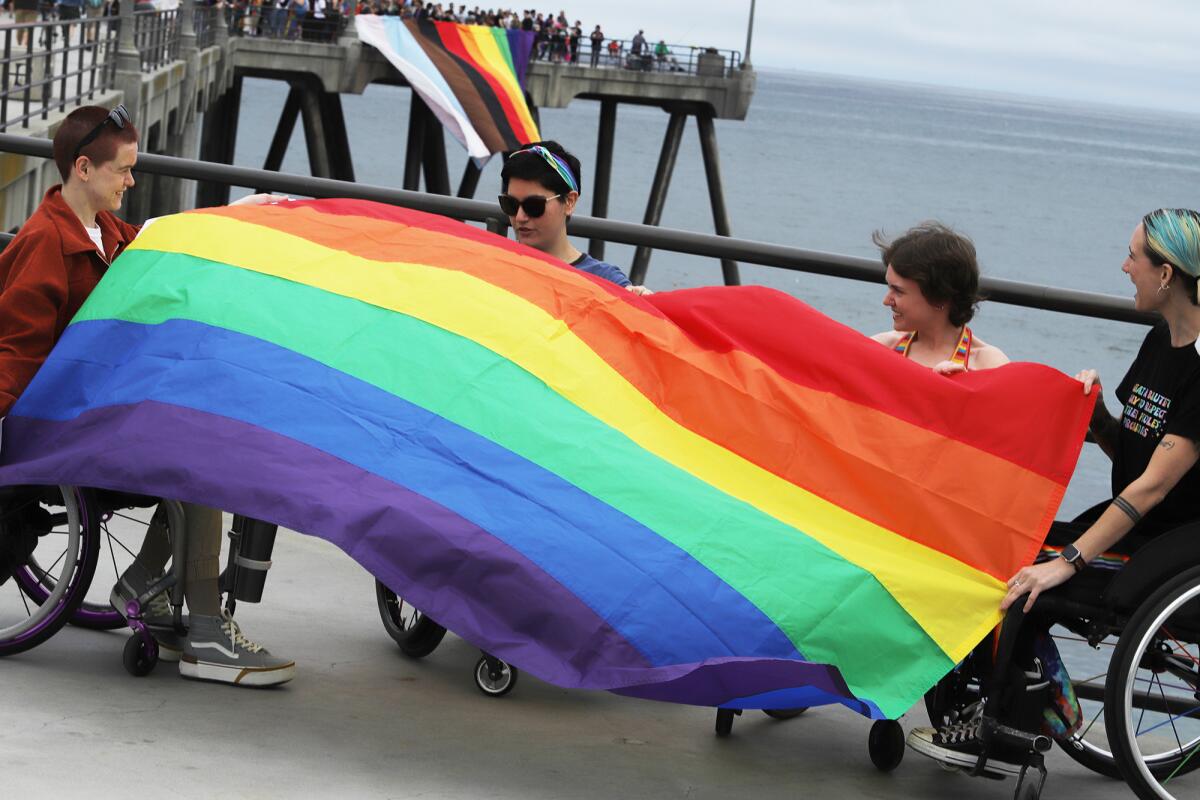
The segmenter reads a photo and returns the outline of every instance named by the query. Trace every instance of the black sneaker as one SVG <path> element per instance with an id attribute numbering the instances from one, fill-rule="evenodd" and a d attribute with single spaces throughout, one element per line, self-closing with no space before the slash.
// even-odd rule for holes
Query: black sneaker
<path id="1" fill-rule="evenodd" d="M 981 717 L 975 716 L 965 721 L 949 724 L 940 728 L 922 727 L 911 729 L 906 741 L 907 745 L 915 751 L 933 759 L 944 766 L 968 770 L 975 768 L 982 750 L 982 743 L 979 737 Z M 998 775 L 1020 775 L 1023 766 L 990 754 L 983 772 Z"/>

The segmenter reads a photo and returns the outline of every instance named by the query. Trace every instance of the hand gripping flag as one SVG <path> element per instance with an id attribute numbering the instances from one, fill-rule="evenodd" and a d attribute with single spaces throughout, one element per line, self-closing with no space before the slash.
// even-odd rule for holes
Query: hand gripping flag
<path id="1" fill-rule="evenodd" d="M 740 707 L 790 707 L 839 702 L 875 718 L 902 714 L 996 624 L 1005 580 L 1037 552 L 1078 456 L 1091 407 L 1078 383 L 1047 367 L 1023 363 L 952 378 L 934 374 L 779 292 L 756 287 L 694 289 L 642 298 L 503 238 L 443 218 L 359 201 L 318 201 L 201 210 L 159 219 L 111 267 L 6 422 L 0 483 L 67 483 L 174 497 L 256 517 L 330 540 L 408 600 L 472 643 L 549 682 L 679 702 Z"/>

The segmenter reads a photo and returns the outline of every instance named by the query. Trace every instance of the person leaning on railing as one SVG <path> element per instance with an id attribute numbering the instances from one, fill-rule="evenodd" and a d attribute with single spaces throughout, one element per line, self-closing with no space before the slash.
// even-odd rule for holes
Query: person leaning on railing
<path id="1" fill-rule="evenodd" d="M 116 217 L 126 191 L 136 184 L 132 173 L 138 157 L 138 132 L 122 104 L 112 111 L 98 106 L 81 106 L 66 117 L 53 137 L 54 160 L 64 182 L 48 189 L 41 203 L 0 256 L 0 418 L 8 414 L 72 319 L 109 267 L 139 233 L 139 228 Z M 222 533 L 221 511 L 195 504 L 184 504 L 187 544 L 185 594 L 190 616 L 188 639 L 181 643 L 173 630 L 173 612 L 161 595 L 150 603 L 145 618 L 160 646 L 160 659 L 180 661 L 180 673 L 186 677 L 247 685 L 271 685 L 292 679 L 295 662 L 274 656 L 244 636 L 235 621 L 221 612 L 217 580 Z M 115 608 L 124 614 L 128 601 L 144 593 L 161 576 L 172 549 L 165 528 L 151 526 L 136 559 L 120 577 L 110 596 Z M 241 199 L 238 205 L 270 201 L 268 194 Z"/>

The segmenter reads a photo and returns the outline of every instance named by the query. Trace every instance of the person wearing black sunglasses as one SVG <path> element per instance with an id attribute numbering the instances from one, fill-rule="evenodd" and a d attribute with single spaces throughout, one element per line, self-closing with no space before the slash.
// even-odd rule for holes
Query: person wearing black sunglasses
<path id="1" fill-rule="evenodd" d="M 508 156 L 502 169 L 502 193 L 498 198 L 501 209 L 508 217 L 518 241 L 567 263 L 639 294 L 649 294 L 650 290 L 640 286 L 633 286 L 627 276 L 617 267 L 581 252 L 572 245 L 567 233 L 567 223 L 580 196 L 581 170 L 580 161 L 555 142 L 546 141 L 528 145 Z"/>
<path id="2" fill-rule="evenodd" d="M 135 185 L 133 170 L 137 162 L 139 135 L 123 104 L 112 110 L 98 106 L 79 107 L 64 119 L 53 138 L 53 158 L 64 183 L 51 187 L 34 213 L 0 255 L 0 419 L 5 416 L 33 378 L 66 327 L 117 256 L 132 242 L 141 228 L 117 217 L 125 192 Z M 266 685 L 291 679 L 295 663 L 272 655 L 245 639 L 233 620 L 221 615 L 217 578 L 222 535 L 221 510 L 184 503 L 187 537 L 187 583 L 184 593 L 190 614 L 190 631 L 186 643 L 173 634 L 170 608 L 152 602 L 144 618 L 158 641 L 161 659 L 180 661 L 183 675 L 244 685 Z M 121 576 L 111 595 L 118 611 L 160 577 L 172 552 L 165 526 L 152 526 L 134 563 Z M 280 199 L 270 195 L 250 195 L 234 204 L 254 204 Z M 243 650 L 223 664 L 219 648 Z"/>

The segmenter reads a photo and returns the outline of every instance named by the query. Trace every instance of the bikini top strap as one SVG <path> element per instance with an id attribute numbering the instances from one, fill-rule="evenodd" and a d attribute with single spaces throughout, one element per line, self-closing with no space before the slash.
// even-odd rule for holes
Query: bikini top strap
<path id="1" fill-rule="evenodd" d="M 952 363 L 961 364 L 966 370 L 969 366 L 969 362 L 973 341 L 973 335 L 971 330 L 968 326 L 964 326 L 957 348 L 951 359 Z"/>
<path id="2" fill-rule="evenodd" d="M 903 356 L 907 357 L 909 349 L 913 340 L 915 339 L 915 332 L 905 332 L 894 346 L 894 350 Z"/>

